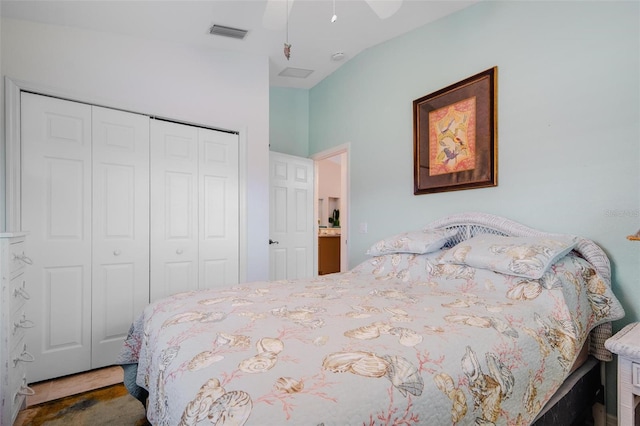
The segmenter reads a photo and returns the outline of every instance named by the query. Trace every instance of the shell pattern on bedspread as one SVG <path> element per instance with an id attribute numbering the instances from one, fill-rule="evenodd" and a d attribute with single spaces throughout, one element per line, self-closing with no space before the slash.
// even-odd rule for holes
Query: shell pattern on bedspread
<path id="1" fill-rule="evenodd" d="M 438 264 L 439 253 L 423 255 L 408 254 L 374 257 L 348 272 L 295 281 L 262 282 L 215 290 L 186 293 L 163 299 L 148 306 L 127 339 L 128 344 L 120 362 L 138 362 L 138 382 L 149 390 L 148 420 L 155 425 L 279 425 L 404 424 L 506 425 L 529 424 L 565 378 L 590 329 L 601 321 L 617 319 L 622 311 L 605 281 L 581 258 L 569 254 L 554 266 L 554 273 L 535 280 L 450 264 Z"/>

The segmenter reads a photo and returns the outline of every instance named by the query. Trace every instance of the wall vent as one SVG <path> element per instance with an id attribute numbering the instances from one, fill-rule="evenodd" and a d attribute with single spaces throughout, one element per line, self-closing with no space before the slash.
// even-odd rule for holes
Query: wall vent
<path id="1" fill-rule="evenodd" d="M 227 37 L 243 40 L 249 31 L 246 30 L 215 24 L 209 29 L 209 34 Z"/>
<path id="2" fill-rule="evenodd" d="M 313 71 L 313 70 L 298 68 L 287 67 L 278 74 L 279 76 L 288 77 L 301 78 L 305 78 L 309 76 Z"/>

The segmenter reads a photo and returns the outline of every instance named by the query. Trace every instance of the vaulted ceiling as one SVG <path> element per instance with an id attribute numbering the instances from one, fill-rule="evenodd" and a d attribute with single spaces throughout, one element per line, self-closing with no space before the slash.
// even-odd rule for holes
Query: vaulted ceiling
<path id="1" fill-rule="evenodd" d="M 109 1 L 95 0 L 73 1 L 45 0 L 39 1 L 1 0 L 0 13 L 4 17 L 127 35 L 183 44 L 268 56 L 270 67 L 270 84 L 274 86 L 300 88 L 310 88 L 364 50 L 474 4 L 479 0 L 211 0 L 182 1 L 152 0 L 131 1 L 113 0 Z M 242 29 L 248 31 L 243 39 L 212 35 L 208 32 L 213 25 Z M 286 70 L 297 75 L 309 73 L 305 78 L 279 75 Z M 291 44 L 290 59 L 285 58 L 284 42 Z M 337 18 L 331 23 L 334 12 Z"/>

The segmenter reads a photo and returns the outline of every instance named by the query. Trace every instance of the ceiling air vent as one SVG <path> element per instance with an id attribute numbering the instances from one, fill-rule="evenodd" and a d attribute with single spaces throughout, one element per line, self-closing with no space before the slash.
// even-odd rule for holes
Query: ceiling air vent
<path id="1" fill-rule="evenodd" d="M 313 71 L 313 70 L 298 68 L 287 67 L 278 74 L 279 76 L 288 77 L 301 78 L 305 78 L 309 76 Z"/>
<path id="2" fill-rule="evenodd" d="M 209 31 L 210 34 L 215 35 L 233 38 L 242 40 L 247 35 L 248 31 L 246 30 L 230 27 L 214 24 Z"/>

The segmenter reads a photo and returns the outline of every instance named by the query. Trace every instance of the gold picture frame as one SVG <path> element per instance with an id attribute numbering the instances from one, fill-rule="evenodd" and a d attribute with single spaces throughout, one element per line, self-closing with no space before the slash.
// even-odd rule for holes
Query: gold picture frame
<path id="1" fill-rule="evenodd" d="M 493 67 L 442 89 L 413 101 L 414 141 L 414 195 L 497 186 L 497 67 Z"/>

